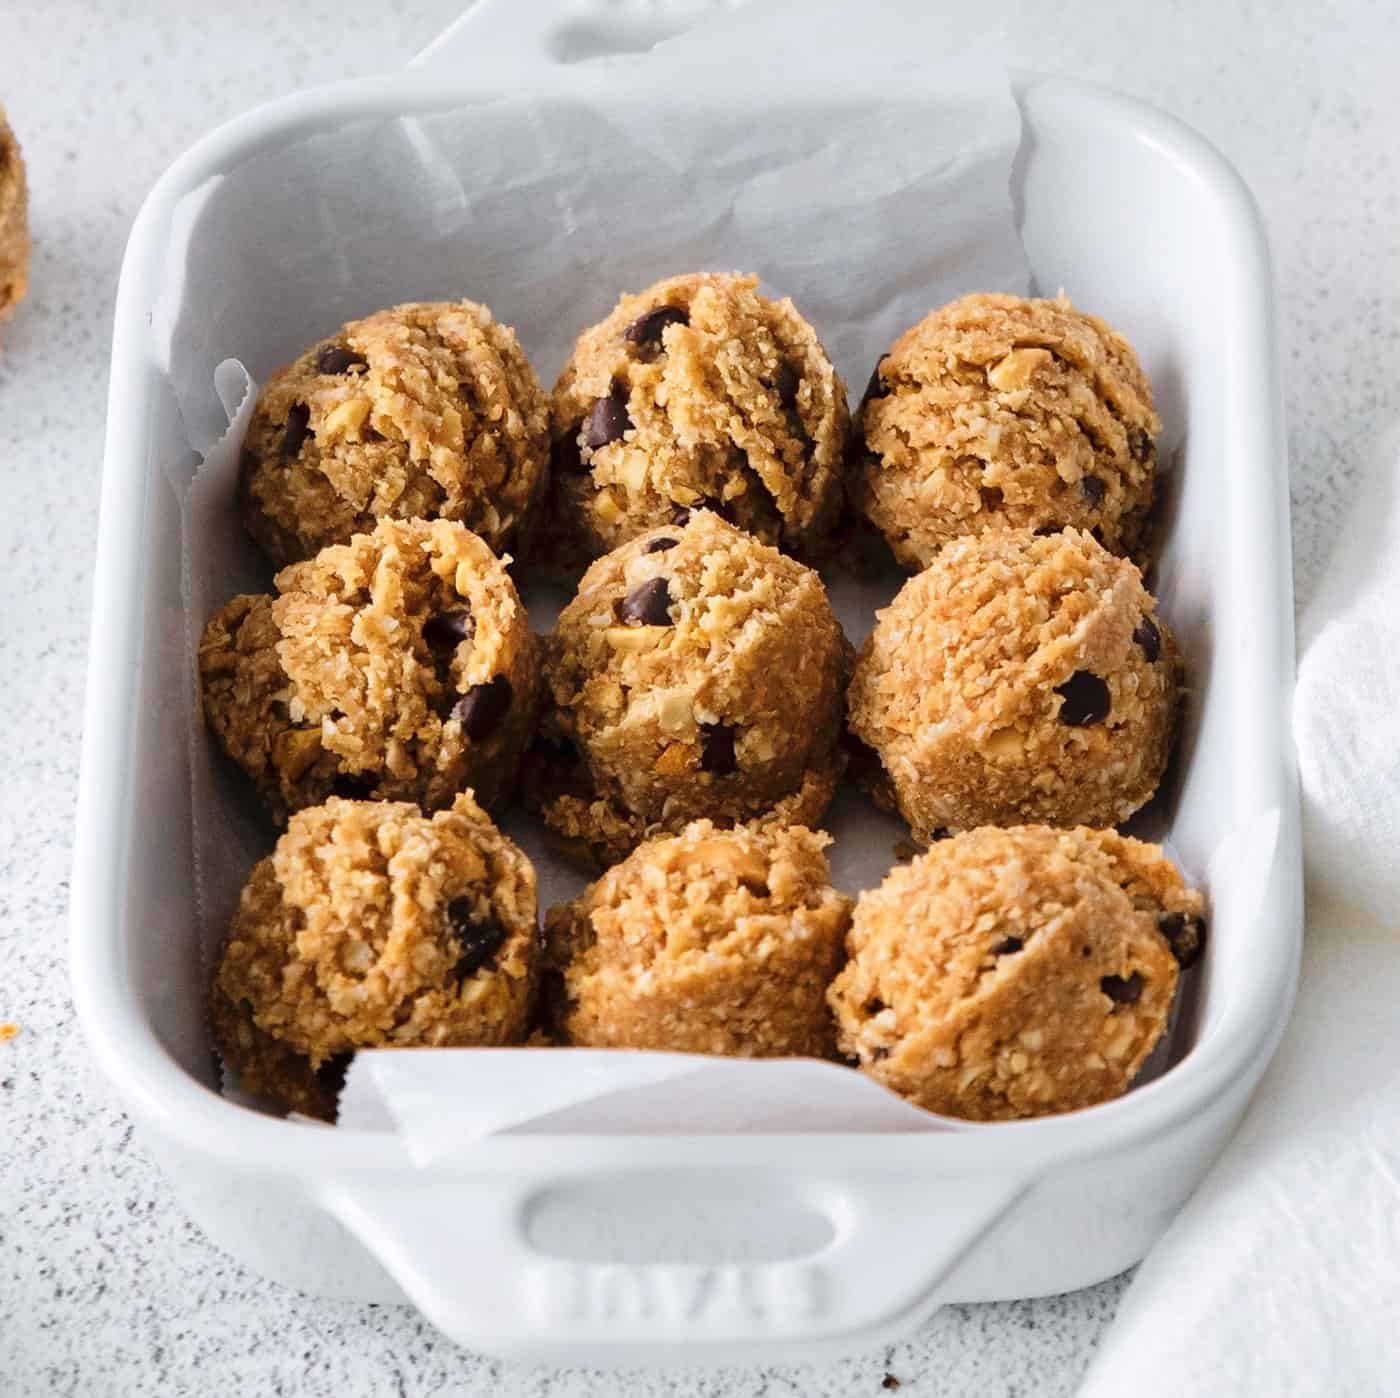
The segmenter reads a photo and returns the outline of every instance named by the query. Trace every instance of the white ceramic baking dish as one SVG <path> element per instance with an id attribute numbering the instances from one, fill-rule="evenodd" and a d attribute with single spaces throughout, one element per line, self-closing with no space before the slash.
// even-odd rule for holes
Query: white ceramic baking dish
<path id="1" fill-rule="evenodd" d="M 1231 1132 L 1282 1031 L 1294 991 L 1302 919 L 1295 777 L 1285 717 L 1294 674 L 1287 482 L 1266 244 L 1251 196 L 1218 154 L 1180 123 L 1133 101 L 1056 77 L 1017 76 L 1025 133 L 1013 190 L 1037 287 L 1072 287 L 1077 300 L 1129 329 L 1146 320 L 1162 329 L 1141 345 L 1177 455 L 1158 592 L 1190 660 L 1194 686 L 1177 779 L 1154 819 L 1191 876 L 1209 887 L 1212 935 L 1207 961 L 1186 998 L 1170 1070 L 1116 1102 L 1062 1118 L 924 1134 L 660 1136 L 496 1135 L 447 1165 L 416 1168 L 394 1133 L 329 1129 L 261 1116 L 220 1097 L 203 1022 L 201 969 L 194 941 L 189 795 L 184 740 L 170 731 L 178 688 L 189 683 L 181 644 L 180 511 L 165 468 L 193 455 L 150 330 L 179 199 L 250 154 L 341 122 L 448 107 L 463 93 L 538 82 L 567 91 L 571 56 L 646 45 L 627 9 L 557 11 L 517 6 L 511 26 L 483 35 L 472 12 L 406 73 L 309 92 L 255 111 L 217 131 L 178 161 L 146 200 L 132 233 L 118 292 L 72 898 L 72 971 L 76 1003 L 91 1046 L 189 1210 L 212 1237 L 253 1268 L 298 1288 L 358 1300 L 410 1300 L 459 1342 L 494 1353 L 596 1363 L 806 1358 L 873 1345 L 914 1324 L 942 1301 L 1021 1297 L 1085 1286 L 1136 1262 L 1166 1226 Z M 801 95 L 800 74 L 775 74 L 769 102 Z M 674 24 L 670 11 L 649 8 L 645 24 Z"/>

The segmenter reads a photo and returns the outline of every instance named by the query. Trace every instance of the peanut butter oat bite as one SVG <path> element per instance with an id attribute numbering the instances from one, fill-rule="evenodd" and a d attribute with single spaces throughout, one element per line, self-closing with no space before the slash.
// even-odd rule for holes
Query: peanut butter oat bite
<path id="1" fill-rule="evenodd" d="M 1112 552 L 1144 561 L 1145 527 L 1153 499 L 1157 433 L 1161 430 L 1147 379 L 1129 343 L 1102 320 L 1074 309 L 1067 298 L 1029 300 L 1007 295 L 973 294 L 936 310 L 898 339 L 876 367 L 856 419 L 863 444 L 851 482 L 856 505 L 884 534 L 901 564 L 913 571 L 931 562 L 939 547 L 951 538 L 1009 526 L 1052 531 L 1071 526 L 1091 533 Z"/>
<path id="2" fill-rule="evenodd" d="M 0 320 L 5 320 L 26 293 L 31 244 L 28 223 L 28 198 L 25 167 L 17 140 L 6 119 L 4 108 L 0 106 Z"/>
<path id="3" fill-rule="evenodd" d="M 1026 827 L 974 830 L 940 843 L 858 899 L 848 942 L 850 958 L 829 990 L 841 1049 L 879 1082 L 932 1112 L 985 1121 L 1035 1116 L 1088 1106 L 1119 1095 L 1128 1087 L 1165 1030 L 1182 962 L 1198 954 L 1204 932 L 1200 901 L 1157 847 L 1101 830 Z"/>
<path id="4" fill-rule="evenodd" d="M 553 392 L 554 521 L 568 548 L 592 558 L 654 526 L 668 523 L 677 509 L 706 506 L 760 538 L 799 554 L 811 553 L 832 527 L 842 503 L 842 468 L 849 423 L 845 388 L 811 326 L 787 299 L 772 301 L 759 293 L 753 276 L 705 274 L 677 276 L 623 299 L 604 321 L 583 333 Z"/>
<path id="5" fill-rule="evenodd" d="M 443 518 L 463 522 L 499 553 L 517 547 L 547 489 L 549 403 L 513 332 L 475 302 L 402 304 L 348 324 L 272 376 L 261 392 L 244 442 L 241 486 L 246 527 L 263 550 L 279 565 L 310 557 L 327 544 L 346 542 L 384 518 Z"/>
<path id="6" fill-rule="evenodd" d="M 875 795 L 896 806 L 921 841 L 986 824 L 1115 825 L 1140 808 L 1155 792 L 1169 755 L 1177 702 L 1177 651 L 1136 568 L 1076 530 L 1041 537 L 1026 530 L 1006 530 L 958 538 L 944 547 L 926 570 L 908 581 L 879 618 L 858 659 L 849 695 L 850 727 L 879 757 L 883 770 Z"/>
<path id="7" fill-rule="evenodd" d="M 704 510 L 684 522 L 646 532 L 591 565 L 547 644 L 548 707 L 531 767 L 533 795 L 549 825 L 605 862 L 621 858 L 646 836 L 678 830 L 692 819 L 708 818 L 723 826 L 765 817 L 813 825 L 829 804 L 841 765 L 838 744 L 849 651 L 818 574 Z"/>
<path id="8" fill-rule="evenodd" d="M 273 854 L 254 867 L 230 928 L 211 990 L 211 1015 L 217 1046 L 245 1089 L 310 1114 L 331 1118 L 346 1056 L 358 1048 L 494 1046 L 521 1042 L 527 1030 L 537 949 L 535 872 L 522 852 L 501 834 L 469 794 L 461 794 L 449 809 L 427 818 L 412 804 L 332 800 L 294 815 Z"/>
<path id="9" fill-rule="evenodd" d="M 488 808 L 496 808 L 510 791 L 538 712 L 538 658 L 523 606 L 504 567 L 483 541 L 460 524 L 442 520 L 383 521 L 373 530 L 277 574 L 277 595 L 238 596 L 210 620 L 201 639 L 199 662 L 206 721 L 222 748 L 248 774 L 276 818 L 334 795 L 414 801 L 429 808 L 445 807 L 468 785 Z"/>
<path id="10" fill-rule="evenodd" d="M 554 1014 L 562 1039 L 575 1045 L 659 1049 L 738 1056 L 830 1055 L 833 1034 L 825 992 L 838 965 L 850 916 L 850 900 L 832 888 L 823 849 L 830 839 L 800 826 L 722 829 L 698 820 L 675 836 L 648 841 L 569 904 L 552 910 L 547 919 L 548 962 L 560 972 Z"/>

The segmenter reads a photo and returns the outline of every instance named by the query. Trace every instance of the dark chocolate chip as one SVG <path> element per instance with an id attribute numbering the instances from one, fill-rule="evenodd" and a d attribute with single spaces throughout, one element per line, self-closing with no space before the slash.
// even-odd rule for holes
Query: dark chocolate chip
<path id="1" fill-rule="evenodd" d="M 556 439 L 552 445 L 552 468 L 557 475 L 578 475 L 584 470 L 578 438 L 583 424 L 578 423 L 569 428 L 564 435 Z"/>
<path id="2" fill-rule="evenodd" d="M 796 365 L 786 359 L 779 366 L 774 375 L 771 385 L 776 392 L 784 409 L 790 410 L 795 407 L 800 383 L 800 373 Z"/>
<path id="3" fill-rule="evenodd" d="M 663 536 L 649 541 L 642 552 L 651 554 L 668 550 L 676 545 L 677 539 Z"/>
<path id="4" fill-rule="evenodd" d="M 869 1017 L 875 1017 L 882 1013 L 887 1007 L 885 1003 L 879 997 L 871 997 L 866 1001 L 862 1007 L 862 1012 Z"/>
<path id="5" fill-rule="evenodd" d="M 459 720 L 466 735 L 476 741 L 484 740 L 497 730 L 509 710 L 513 695 L 511 684 L 504 676 L 496 676 L 487 683 L 475 685 L 462 696 L 452 710 L 453 716 Z"/>
<path id="6" fill-rule="evenodd" d="M 1117 1004 L 1134 1005 L 1140 998 L 1144 983 L 1141 974 L 1135 971 L 1125 978 L 1114 975 L 1104 976 L 1100 982 L 1102 992 Z"/>
<path id="7" fill-rule="evenodd" d="M 459 643 L 470 640 L 474 634 L 474 620 L 470 606 L 433 615 L 423 626 L 423 638 L 433 650 L 445 650 L 455 648 Z"/>
<path id="8" fill-rule="evenodd" d="M 289 459 L 297 456 L 308 434 L 310 410 L 308 405 L 301 403 L 294 403 L 288 412 L 283 440 L 281 446 L 281 456 Z"/>
<path id="9" fill-rule="evenodd" d="M 1143 616 L 1134 631 L 1132 638 L 1142 651 L 1148 663 L 1154 663 L 1158 660 L 1161 650 L 1161 631 L 1150 617 Z"/>
<path id="10" fill-rule="evenodd" d="M 596 450 L 620 439 L 632 424 L 628 413 L 626 389 L 616 384 L 609 396 L 597 400 L 584 423 L 583 430 L 585 443 L 590 448 Z"/>
<path id="11" fill-rule="evenodd" d="M 1140 463 L 1145 463 L 1149 458 L 1152 452 L 1152 439 L 1146 432 L 1139 429 L 1131 429 L 1128 433 L 1128 447 L 1133 459 Z"/>
<path id="12" fill-rule="evenodd" d="M 1019 952 L 1024 948 L 1024 940 L 1014 936 L 1008 936 L 991 949 L 991 954 L 998 957 Z"/>
<path id="13" fill-rule="evenodd" d="M 735 747 L 735 729 L 731 724 L 702 725 L 702 748 L 701 763 L 703 770 L 718 775 L 732 774 L 738 768 Z"/>
<path id="14" fill-rule="evenodd" d="M 1004 504 L 1004 494 L 1000 488 L 993 486 L 980 487 L 979 492 L 982 508 L 987 511 L 993 513 L 1000 511 Z"/>
<path id="15" fill-rule="evenodd" d="M 316 362 L 318 372 L 330 375 L 341 375 L 353 368 L 368 368 L 367 360 L 349 348 L 335 345 L 327 345 L 321 350 Z"/>
<path id="16" fill-rule="evenodd" d="M 449 928 L 459 941 L 461 953 L 453 972 L 455 979 L 464 979 L 474 974 L 493 960 L 506 938 L 506 930 L 499 920 L 489 914 L 480 918 L 474 917 L 472 900 L 464 897 L 450 901 L 447 910 Z"/>
<path id="17" fill-rule="evenodd" d="M 1178 913 L 1165 913 L 1158 918 L 1158 927 L 1182 969 L 1188 969 L 1199 961 L 1204 949 L 1206 930 L 1204 922 L 1201 918 Z"/>
<path id="18" fill-rule="evenodd" d="M 671 516 L 671 523 L 679 527 L 684 527 L 689 523 L 691 515 L 690 509 L 683 506 L 676 506 L 673 510 Z"/>
<path id="19" fill-rule="evenodd" d="M 669 611 L 671 600 L 668 580 L 664 577 L 656 577 L 642 582 L 627 593 L 618 611 L 622 620 L 650 626 L 669 626 L 673 624 Z"/>
<path id="20" fill-rule="evenodd" d="M 1069 726 L 1080 727 L 1092 726 L 1103 721 L 1110 713 L 1111 699 L 1109 688 L 1103 679 L 1089 671 L 1075 671 L 1071 678 L 1055 690 L 1062 698 L 1059 720 Z"/>
<path id="21" fill-rule="evenodd" d="M 645 313 L 630 325 L 623 335 L 624 340 L 637 346 L 647 358 L 653 358 L 664 349 L 663 337 L 666 327 L 673 324 L 689 324 L 689 314 L 687 308 L 674 306 L 659 306 Z"/>
<path id="22" fill-rule="evenodd" d="M 1079 485 L 1081 494 L 1086 505 L 1090 508 L 1097 508 L 1103 501 L 1106 491 L 1106 484 L 1099 476 L 1090 474 L 1081 477 Z"/>
<path id="23" fill-rule="evenodd" d="M 330 794 L 348 800 L 362 800 L 370 797 L 378 784 L 378 774 L 368 771 L 350 773 L 342 772 L 333 779 L 330 789 Z"/>

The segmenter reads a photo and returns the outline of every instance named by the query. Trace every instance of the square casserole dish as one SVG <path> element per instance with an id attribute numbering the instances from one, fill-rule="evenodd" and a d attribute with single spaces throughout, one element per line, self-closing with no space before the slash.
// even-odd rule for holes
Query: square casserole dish
<path id="1" fill-rule="evenodd" d="M 656 36 L 629 10 L 515 9 L 486 5 L 499 27 L 485 34 L 474 9 L 405 73 L 327 87 L 266 106 L 223 127 L 181 158 L 150 194 L 131 233 L 117 302 L 72 895 L 71 961 L 75 1000 L 93 1051 L 188 1210 L 213 1239 L 253 1269 L 299 1289 L 352 1300 L 412 1302 L 453 1338 L 476 1349 L 540 1361 L 616 1364 L 810 1359 L 873 1346 L 911 1328 L 938 1303 L 1035 1296 L 1093 1284 L 1141 1259 L 1231 1134 L 1284 1029 L 1296 982 L 1302 919 L 1297 797 L 1287 718 L 1294 672 L 1287 476 L 1267 250 L 1256 207 L 1236 173 L 1181 123 L 1139 103 L 1076 82 L 1022 73 L 1012 79 L 1024 124 L 1012 191 L 1037 293 L 1063 288 L 1136 338 L 1177 451 L 1156 589 L 1186 655 L 1193 683 L 1175 781 L 1150 834 L 1165 839 L 1212 904 L 1209 953 L 1182 1006 L 1171 1069 L 1118 1100 L 1068 1116 L 923 1134 L 499 1135 L 465 1148 L 450 1165 L 416 1166 L 395 1133 L 333 1129 L 263 1116 L 221 1098 L 203 1017 L 203 975 L 196 943 L 187 748 L 170 729 L 187 676 L 182 638 L 180 503 L 167 471 L 194 455 L 152 332 L 180 199 L 252 155 L 357 121 L 387 121 L 457 106 L 471 93 L 566 92 L 580 67 L 564 59 L 644 46 Z M 790 71 L 763 95 L 770 106 L 816 100 Z M 676 27 L 675 15 L 652 7 L 644 23 Z M 410 265 L 398 300 L 416 294 Z"/>

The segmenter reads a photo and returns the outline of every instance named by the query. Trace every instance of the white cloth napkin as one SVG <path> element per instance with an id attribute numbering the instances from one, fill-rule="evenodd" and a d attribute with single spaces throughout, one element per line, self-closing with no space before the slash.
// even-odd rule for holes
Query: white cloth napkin
<path id="1" fill-rule="evenodd" d="M 1400 1393 L 1400 944 L 1400 540 L 1400 436 L 1395 435 L 1363 484 L 1329 570 L 1302 620 L 1294 725 L 1302 785 L 1309 894 L 1302 978 L 1295 1018 L 1239 1132 L 1206 1181 L 1138 1273 L 1081 1390 L 1081 1398 L 1254 1398 L 1383 1398 Z"/>

